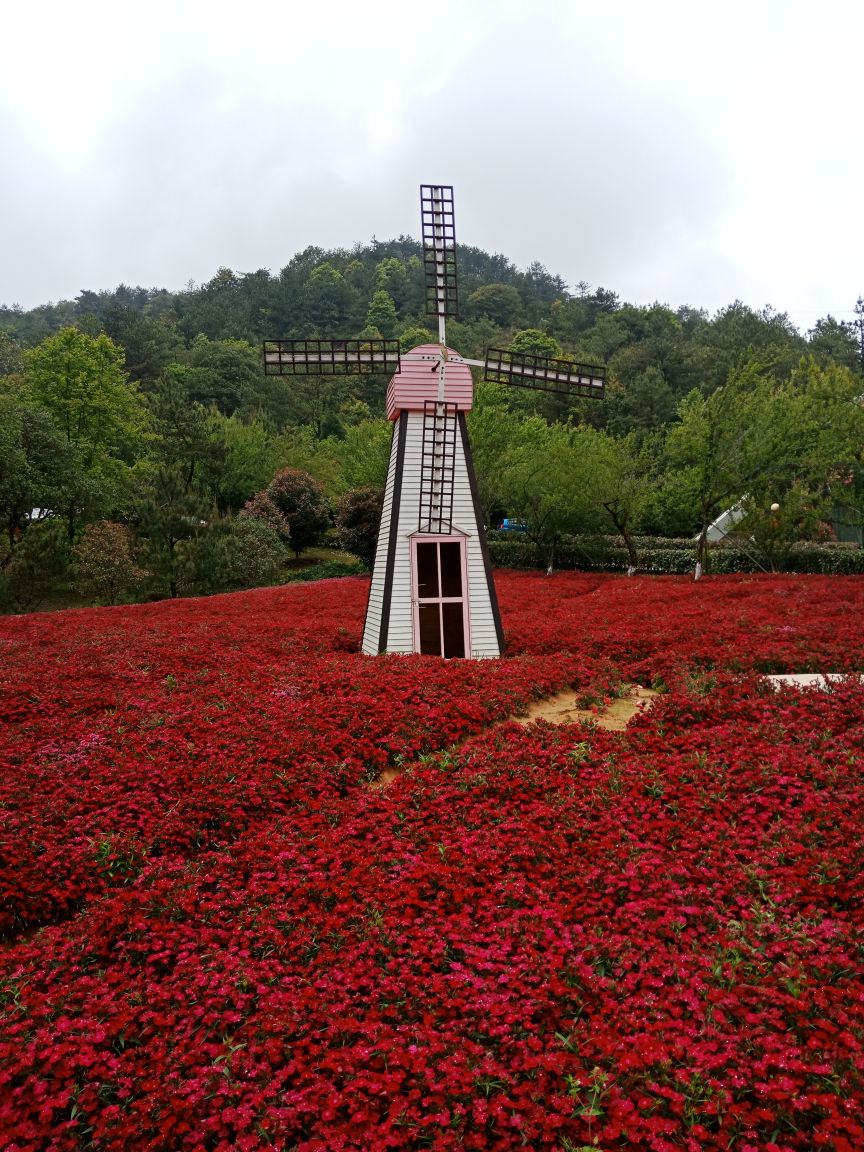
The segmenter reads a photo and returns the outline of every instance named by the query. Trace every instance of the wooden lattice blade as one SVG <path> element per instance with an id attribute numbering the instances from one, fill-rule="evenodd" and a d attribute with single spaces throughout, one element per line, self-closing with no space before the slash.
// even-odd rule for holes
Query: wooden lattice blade
<path id="1" fill-rule="evenodd" d="M 400 352 L 398 340 L 376 339 L 356 340 L 270 340 L 264 342 L 264 366 L 266 375 L 350 375 L 397 372 L 400 366 Z"/>
<path id="2" fill-rule="evenodd" d="M 484 378 L 489 381 L 546 391 L 597 398 L 602 398 L 605 391 L 605 370 L 600 367 L 575 363 L 555 358 L 494 349 L 488 349 L 484 366 Z"/>

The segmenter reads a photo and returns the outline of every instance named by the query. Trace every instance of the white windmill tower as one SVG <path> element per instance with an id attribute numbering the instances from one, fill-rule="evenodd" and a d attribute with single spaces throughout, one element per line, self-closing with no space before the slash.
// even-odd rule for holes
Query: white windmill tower
<path id="1" fill-rule="evenodd" d="M 486 380 L 566 394 L 601 397 L 604 389 L 604 370 L 550 358 L 489 349 L 484 362 L 463 358 L 446 345 L 445 318 L 457 315 L 458 298 L 452 186 L 423 185 L 420 192 L 427 314 L 437 316 L 439 343 L 422 345 L 400 356 L 398 340 L 272 340 L 264 344 L 265 372 L 271 375 L 393 373 L 387 391 L 387 413 L 394 425 L 384 503 L 362 640 L 363 653 L 420 653 L 446 657 L 494 658 L 502 653 L 504 642 L 467 432 L 466 417 L 474 399 L 471 366 L 484 367 Z"/>

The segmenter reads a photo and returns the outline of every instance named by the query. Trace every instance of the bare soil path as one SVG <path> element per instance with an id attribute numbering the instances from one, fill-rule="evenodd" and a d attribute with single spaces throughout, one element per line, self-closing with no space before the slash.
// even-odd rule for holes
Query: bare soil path
<path id="1" fill-rule="evenodd" d="M 623 694 L 602 707 L 596 706 L 587 708 L 579 702 L 585 695 L 570 689 L 532 704 L 524 715 L 513 716 L 508 719 L 523 726 L 541 720 L 551 724 L 589 723 L 611 730 L 622 731 L 634 716 L 650 708 L 654 699 L 658 694 L 655 690 L 634 684 Z M 370 787 L 381 788 L 391 783 L 403 773 L 408 765 L 385 769 Z"/>

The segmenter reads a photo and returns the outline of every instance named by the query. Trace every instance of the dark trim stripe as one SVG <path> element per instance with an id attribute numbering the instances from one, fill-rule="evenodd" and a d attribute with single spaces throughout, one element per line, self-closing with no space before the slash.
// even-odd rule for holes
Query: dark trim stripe
<path id="1" fill-rule="evenodd" d="M 486 538 L 484 519 L 468 436 L 465 412 L 460 410 L 458 414 L 458 421 L 474 511 L 493 617 L 499 648 L 499 655 L 504 653 L 505 643 L 497 594 L 492 573 L 491 559 Z"/>
<path id="2" fill-rule="evenodd" d="M 379 653 L 386 652 L 389 628 L 389 618 L 391 605 L 401 500 L 408 421 L 408 411 L 402 411 L 399 417 L 397 450 L 388 546 L 385 564 L 385 578 L 383 590 L 378 648 Z"/>

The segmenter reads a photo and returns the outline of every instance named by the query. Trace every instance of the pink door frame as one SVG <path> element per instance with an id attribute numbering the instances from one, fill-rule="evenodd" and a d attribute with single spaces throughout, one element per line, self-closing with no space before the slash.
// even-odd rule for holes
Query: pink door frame
<path id="1" fill-rule="evenodd" d="M 463 608 L 463 625 L 465 658 L 471 658 L 467 557 L 467 537 L 458 534 L 442 535 L 417 534 L 410 537 L 411 589 L 413 640 L 413 649 L 415 653 L 420 653 L 420 633 L 419 614 L 420 600 L 418 592 L 417 545 L 423 543 L 458 543 L 460 547 L 462 597 L 444 597 L 440 596 L 441 586 L 441 572 L 440 549 L 438 553 L 438 579 L 439 597 L 424 597 L 421 603 L 430 604 L 457 603 L 461 601 Z M 441 650 L 443 659 L 443 620 L 438 626 L 442 628 L 441 639 Z"/>

